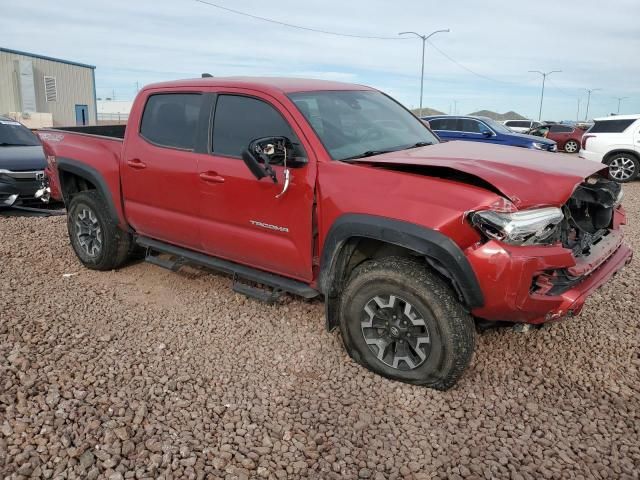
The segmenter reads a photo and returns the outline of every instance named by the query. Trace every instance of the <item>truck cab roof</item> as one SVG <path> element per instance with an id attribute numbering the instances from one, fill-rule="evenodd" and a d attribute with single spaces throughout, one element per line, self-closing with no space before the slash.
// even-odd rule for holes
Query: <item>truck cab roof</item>
<path id="1" fill-rule="evenodd" d="M 349 90 L 375 90 L 367 86 L 341 82 L 325 80 L 298 78 L 272 77 L 247 77 L 239 76 L 237 77 L 210 77 L 191 79 L 178 80 L 151 84 L 145 87 L 144 90 L 155 89 L 160 89 L 180 87 L 191 87 L 195 88 L 210 87 L 237 87 L 257 90 L 266 92 L 271 91 L 285 94 L 297 92 Z"/>

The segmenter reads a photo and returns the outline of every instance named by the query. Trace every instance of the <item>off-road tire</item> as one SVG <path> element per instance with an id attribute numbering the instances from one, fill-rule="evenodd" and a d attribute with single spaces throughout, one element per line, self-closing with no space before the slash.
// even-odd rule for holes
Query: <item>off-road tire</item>
<path id="1" fill-rule="evenodd" d="M 340 308 L 340 328 L 346 350 L 353 359 L 370 370 L 391 379 L 441 390 L 447 390 L 455 384 L 471 361 L 475 344 L 475 326 L 471 316 L 462 306 L 454 293 L 441 278 L 429 270 L 427 266 L 409 258 L 397 257 L 389 257 L 367 261 L 354 269 L 342 294 Z M 371 305 L 371 299 L 386 297 L 391 304 L 391 295 L 400 299 L 405 308 L 408 302 L 425 322 L 430 340 L 430 350 L 420 364 L 412 368 L 408 364 L 402 365 L 409 369 L 401 370 L 390 365 L 376 356 L 366 341 L 363 324 L 371 317 L 364 308 Z"/>
<path id="2" fill-rule="evenodd" d="M 71 244 L 78 258 L 86 268 L 103 271 L 118 268 L 126 263 L 134 249 L 132 235 L 120 229 L 110 216 L 106 203 L 102 196 L 94 190 L 80 192 L 74 195 L 69 203 L 67 215 L 67 226 Z M 78 234 L 80 230 L 80 222 L 89 218 L 95 229 L 99 229 L 100 245 L 89 252 L 86 246 L 82 244 Z"/>

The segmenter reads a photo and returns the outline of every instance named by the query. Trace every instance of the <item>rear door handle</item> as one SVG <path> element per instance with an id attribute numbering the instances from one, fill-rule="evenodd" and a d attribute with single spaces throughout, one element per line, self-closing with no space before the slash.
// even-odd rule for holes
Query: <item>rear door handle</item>
<path id="1" fill-rule="evenodd" d="M 212 171 L 206 171 L 208 172 L 203 172 L 199 174 L 199 177 L 204 181 L 208 183 L 224 183 L 225 179 L 223 177 Z"/>
<path id="2" fill-rule="evenodd" d="M 143 169 L 147 167 L 147 165 L 139 159 L 135 158 L 137 159 L 132 159 L 127 161 L 127 165 L 135 169 Z"/>

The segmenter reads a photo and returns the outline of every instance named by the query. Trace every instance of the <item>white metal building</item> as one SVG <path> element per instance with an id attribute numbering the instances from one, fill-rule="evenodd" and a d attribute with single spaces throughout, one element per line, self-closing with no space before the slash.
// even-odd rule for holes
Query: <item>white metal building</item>
<path id="1" fill-rule="evenodd" d="M 4 48 L 0 47 L 0 113 L 19 118 L 30 127 L 29 120 L 47 123 L 47 119 L 54 126 L 87 125 L 95 124 L 97 119 L 95 77 L 95 66 L 24 52 Z"/>

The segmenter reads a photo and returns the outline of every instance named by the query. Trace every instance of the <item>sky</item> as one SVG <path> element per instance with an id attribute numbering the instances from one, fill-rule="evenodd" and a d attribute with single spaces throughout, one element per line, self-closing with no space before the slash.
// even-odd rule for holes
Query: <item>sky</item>
<path id="1" fill-rule="evenodd" d="M 535 2 L 516 0 L 458 0 L 454 2 L 423 0 L 339 0 L 309 1 L 209 0 L 218 5 L 287 23 L 352 35 L 392 37 L 391 41 L 345 37 L 300 30 L 239 15 L 191 0 L 0 0 L 0 46 L 95 65 L 98 98 L 133 99 L 139 86 L 158 81 L 198 77 L 205 71 L 215 76 L 241 75 L 292 76 L 338 80 L 369 85 L 383 90 L 411 108 L 419 106 L 421 40 L 413 38 L 395 40 L 399 31 L 415 31 L 425 34 L 448 27 L 451 32 L 434 35 L 426 49 L 423 105 L 448 113 L 464 114 L 483 109 L 501 112 L 512 110 L 537 120 L 540 102 L 541 76 L 528 70 L 562 70 L 547 77 L 542 117 L 551 120 L 585 118 L 588 88 L 593 89 L 589 110 L 590 118 L 616 113 L 619 97 L 623 97 L 620 113 L 640 113 L 640 43 L 640 0 L 539 0 Z"/>

